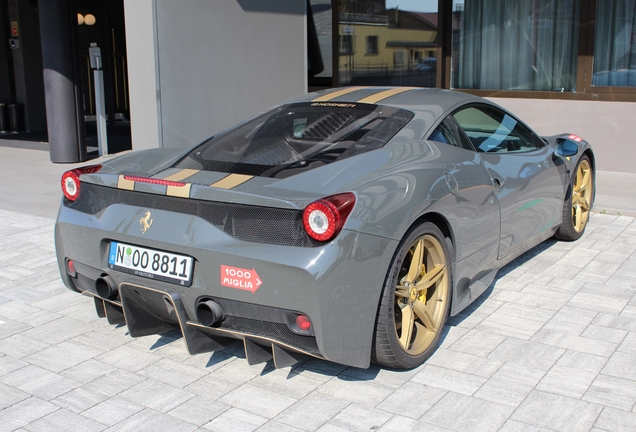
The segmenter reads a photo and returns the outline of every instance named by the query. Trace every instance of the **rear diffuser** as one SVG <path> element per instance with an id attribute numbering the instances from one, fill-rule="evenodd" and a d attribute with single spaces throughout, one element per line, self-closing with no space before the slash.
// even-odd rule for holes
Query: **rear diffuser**
<path id="1" fill-rule="evenodd" d="M 200 331 L 213 336 L 219 336 L 225 334 L 234 338 L 238 338 L 243 340 L 246 359 L 250 365 L 254 365 L 272 360 L 276 368 L 283 368 L 292 366 L 311 357 L 322 359 L 324 358 L 263 336 L 252 335 L 233 330 L 203 326 L 200 323 L 189 321 L 188 325 L 196 328 Z"/>
<path id="2" fill-rule="evenodd" d="M 188 321 L 188 317 L 178 294 L 170 291 L 162 291 L 152 288 L 126 283 L 119 285 L 119 301 L 104 299 L 91 292 L 83 292 L 94 298 L 97 315 L 106 318 L 110 324 L 126 324 L 131 337 L 138 337 L 163 333 L 176 328 L 180 329 L 188 352 L 192 355 L 202 353 L 221 350 L 237 339 L 243 341 L 246 359 L 251 366 L 272 360 L 276 369 L 292 366 L 310 357 L 321 358 L 315 355 L 281 343 L 265 337 L 246 334 L 238 331 L 204 326 L 198 322 Z"/>
<path id="3" fill-rule="evenodd" d="M 123 311 L 130 335 L 134 337 L 163 333 L 177 327 L 181 330 L 186 347 L 191 355 L 223 349 L 232 341 L 226 338 L 211 338 L 185 324 L 187 320 L 187 315 L 178 294 L 174 292 L 166 292 L 146 287 L 124 283 L 119 286 L 120 297 L 122 301 Z"/>

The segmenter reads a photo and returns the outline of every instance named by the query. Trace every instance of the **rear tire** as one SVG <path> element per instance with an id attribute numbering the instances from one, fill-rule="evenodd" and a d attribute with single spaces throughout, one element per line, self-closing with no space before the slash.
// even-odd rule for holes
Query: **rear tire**
<path id="1" fill-rule="evenodd" d="M 372 358 L 376 363 L 388 367 L 400 369 L 407 369 L 419 366 L 436 350 L 450 309 L 452 278 L 452 261 L 447 240 L 438 227 L 432 223 L 426 222 L 412 229 L 400 243 L 388 270 L 379 306 L 374 335 Z"/>
<path id="2" fill-rule="evenodd" d="M 562 217 L 562 223 L 555 234 L 555 239 L 563 241 L 574 241 L 579 239 L 583 235 L 588 222 L 593 204 L 594 193 L 595 175 L 592 165 L 588 156 L 584 155 L 581 158 L 571 179 L 566 198 L 564 201 Z"/>

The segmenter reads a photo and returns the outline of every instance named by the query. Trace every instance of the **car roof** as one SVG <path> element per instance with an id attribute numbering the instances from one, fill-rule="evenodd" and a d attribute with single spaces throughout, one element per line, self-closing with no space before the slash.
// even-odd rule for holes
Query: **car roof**
<path id="1" fill-rule="evenodd" d="M 296 102 L 310 102 L 330 104 L 347 103 L 369 103 L 392 106 L 413 111 L 430 111 L 432 107 L 437 107 L 437 112 L 446 112 L 459 105 L 473 102 L 490 103 L 485 99 L 465 93 L 434 88 L 404 87 L 342 87 L 308 94 L 301 98 L 293 100 Z"/>

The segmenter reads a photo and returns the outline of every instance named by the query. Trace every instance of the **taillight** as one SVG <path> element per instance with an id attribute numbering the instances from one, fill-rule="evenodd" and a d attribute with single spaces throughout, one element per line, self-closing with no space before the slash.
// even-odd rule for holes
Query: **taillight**
<path id="1" fill-rule="evenodd" d="M 305 230 L 311 238 L 320 242 L 326 242 L 331 240 L 339 233 L 352 209 L 355 203 L 355 195 L 352 193 L 344 193 L 327 197 L 314 202 L 308 205 L 303 212 L 303 222 Z"/>
<path id="2" fill-rule="evenodd" d="M 101 169 L 102 165 L 90 165 L 65 172 L 62 176 L 61 182 L 62 190 L 66 198 L 71 201 L 75 201 L 79 195 L 80 191 L 80 182 L 79 178 L 81 174 L 88 174 L 97 172 Z"/>

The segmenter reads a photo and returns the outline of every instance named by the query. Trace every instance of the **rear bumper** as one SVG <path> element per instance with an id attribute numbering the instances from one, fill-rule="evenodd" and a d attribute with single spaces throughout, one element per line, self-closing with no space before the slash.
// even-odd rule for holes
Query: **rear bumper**
<path id="1" fill-rule="evenodd" d="M 56 250 L 62 278 L 67 286 L 95 297 L 98 314 L 108 317 L 110 322 L 126 322 L 133 337 L 162 332 L 175 327 L 181 328 L 188 351 L 194 353 L 219 349 L 227 344 L 227 338 L 243 339 L 248 359 L 268 359 L 258 348 L 266 347 L 278 365 L 288 365 L 290 353 L 301 353 L 352 366 L 368 367 L 378 302 L 387 269 L 397 244 L 394 240 L 344 230 L 333 242 L 319 247 L 294 247 L 241 241 L 231 237 L 197 216 L 151 209 L 155 223 L 144 235 L 139 228 L 139 220 L 147 209 L 133 206 L 116 204 L 95 215 L 85 214 L 62 205 L 55 228 Z M 192 284 L 188 287 L 146 278 L 113 270 L 108 267 L 108 250 L 111 240 L 192 256 L 195 260 Z M 222 285 L 221 265 L 256 270 L 263 283 L 253 292 Z M 230 311 L 224 321 L 212 327 L 206 327 L 197 320 L 196 305 L 203 299 L 213 299 Z M 311 319 L 314 336 L 295 334 L 280 317 L 287 313 L 303 313 Z M 101 298 L 94 289 L 95 279 L 108 274 L 117 285 L 118 295 L 110 299 Z M 78 275 L 73 279 L 66 273 L 65 262 L 67 258 L 74 260 Z"/>

